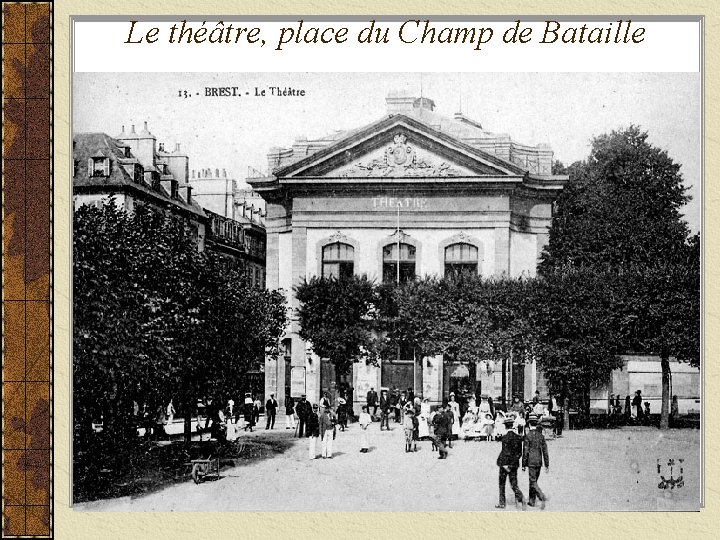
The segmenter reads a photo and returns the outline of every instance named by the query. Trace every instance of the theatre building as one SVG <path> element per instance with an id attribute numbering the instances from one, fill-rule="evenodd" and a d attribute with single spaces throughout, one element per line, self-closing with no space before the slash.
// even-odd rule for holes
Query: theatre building
<path id="1" fill-rule="evenodd" d="M 334 276 L 364 274 L 379 281 L 396 282 L 426 275 L 443 275 L 460 269 L 471 270 L 485 277 L 535 275 L 539 256 L 548 239 L 553 204 L 568 177 L 552 175 L 553 151 L 546 145 L 529 146 L 517 143 L 508 136 L 486 132 L 479 123 L 460 114 L 449 117 L 437 114 L 432 99 L 390 94 L 387 98 L 387 115 L 367 125 L 316 140 L 298 139 L 291 148 L 272 148 L 268 154 L 269 175 L 247 179 L 267 203 L 267 287 L 286 291 L 290 308 L 298 307 L 291 290 L 303 278 L 315 275 Z M 409 388 L 432 401 L 439 401 L 451 391 L 475 390 L 499 398 L 502 393 L 502 368 L 479 358 L 471 369 L 442 356 L 418 358 L 408 349 L 374 367 L 358 362 L 343 382 L 353 387 L 355 401 L 362 401 L 370 387 Z M 313 353 L 310 345 L 299 338 L 297 321 L 292 319 L 279 357 L 265 359 L 265 394 L 274 393 L 279 400 L 304 393 L 315 403 L 323 390 L 333 391 L 336 379 L 331 365 Z M 513 366 L 509 363 L 505 394 L 518 393 L 531 396 L 537 388 L 544 394 L 542 378 L 534 366 Z"/>

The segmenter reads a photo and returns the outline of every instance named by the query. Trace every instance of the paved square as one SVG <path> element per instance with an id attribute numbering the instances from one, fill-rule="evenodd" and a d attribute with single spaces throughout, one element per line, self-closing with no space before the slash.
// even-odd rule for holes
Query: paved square
<path id="1" fill-rule="evenodd" d="M 500 442 L 454 442 L 448 460 L 438 460 L 430 442 L 419 442 L 417 453 L 405 454 L 403 430 L 399 424 L 391 424 L 392 431 L 379 432 L 379 422 L 370 426 L 370 453 L 360 454 L 360 427 L 353 423 L 346 432 L 338 432 L 332 460 L 323 459 L 309 460 L 307 439 L 295 439 L 288 451 L 273 458 L 221 470 L 221 480 L 195 485 L 191 480 L 148 495 L 76 504 L 75 509 L 93 511 L 493 511 L 498 498 L 498 472 L 495 461 L 500 450 Z M 629 427 L 612 430 L 582 430 L 565 432 L 563 438 L 548 441 L 551 472 L 542 471 L 538 483 L 550 499 L 545 511 L 613 511 L 698 510 L 700 503 L 700 431 L 691 429 L 660 431 L 654 428 Z M 668 461 L 675 458 L 674 479 L 679 475 L 679 459 L 683 459 L 684 486 L 679 489 L 659 490 L 658 458 L 663 467 L 662 474 L 669 479 Z M 280 423 L 273 431 L 258 430 L 242 436 L 258 438 L 292 438 L 291 432 Z M 518 472 L 519 486 L 527 497 L 528 472 Z M 506 487 L 509 506 L 503 511 L 515 511 L 510 485 Z"/>

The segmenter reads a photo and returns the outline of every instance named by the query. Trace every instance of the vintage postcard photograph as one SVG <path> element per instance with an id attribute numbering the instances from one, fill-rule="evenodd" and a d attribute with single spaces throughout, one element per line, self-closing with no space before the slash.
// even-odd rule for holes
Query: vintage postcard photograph
<path id="1" fill-rule="evenodd" d="M 702 79 L 700 73 L 313 73 L 75 73 L 72 78 L 72 497 L 74 511 L 375 512 L 427 511 L 548 512 L 700 511 L 702 489 L 701 430 L 701 277 Z"/>

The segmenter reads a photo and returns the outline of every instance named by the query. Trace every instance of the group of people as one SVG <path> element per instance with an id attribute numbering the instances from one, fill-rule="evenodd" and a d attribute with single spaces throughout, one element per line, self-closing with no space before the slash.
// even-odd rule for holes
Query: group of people
<path id="1" fill-rule="evenodd" d="M 522 505 L 522 509 L 526 510 L 527 506 L 535 506 L 537 501 L 540 500 L 540 508 L 544 509 L 548 498 L 538 485 L 538 479 L 543 465 L 547 474 L 549 467 L 549 456 L 546 442 L 542 430 L 542 423 L 532 418 L 526 432 L 519 424 L 508 421 L 506 434 L 502 438 L 502 447 L 496 462 L 499 470 L 499 499 L 496 508 L 500 509 L 506 507 L 506 484 L 509 477 L 511 487 L 514 493 L 516 505 Z M 517 473 L 521 463 L 523 471 L 528 470 L 529 496 L 527 500 L 519 487 Z"/>

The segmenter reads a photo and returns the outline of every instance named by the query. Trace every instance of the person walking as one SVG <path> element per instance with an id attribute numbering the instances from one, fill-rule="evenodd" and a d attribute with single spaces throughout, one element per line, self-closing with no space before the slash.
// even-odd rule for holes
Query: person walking
<path id="1" fill-rule="evenodd" d="M 529 499 L 527 503 L 531 507 L 535 506 L 536 496 L 540 501 L 540 508 L 544 511 L 546 502 L 548 499 L 537 484 L 541 469 L 544 464 L 546 475 L 549 470 L 549 459 L 547 445 L 545 438 L 542 432 L 542 427 L 539 422 L 534 428 L 529 430 L 526 435 L 523 447 L 522 468 L 524 472 L 527 467 L 529 476 Z"/>
<path id="2" fill-rule="evenodd" d="M 253 401 L 250 393 L 246 393 L 245 395 L 243 407 L 244 431 L 250 430 L 252 433 L 252 428 L 254 424 L 254 412 Z"/>
<path id="3" fill-rule="evenodd" d="M 322 440 L 322 449 L 321 453 L 323 458 L 332 459 L 333 447 L 333 441 L 335 433 L 336 416 L 332 411 L 330 406 L 326 406 L 321 414 L 319 418 L 320 432 L 320 436 Z"/>
<path id="4" fill-rule="evenodd" d="M 677 395 L 673 395 L 671 403 L 669 421 L 670 427 L 675 427 L 679 419 L 679 410 L 678 399 Z"/>
<path id="5" fill-rule="evenodd" d="M 448 454 L 445 444 L 445 441 L 451 438 L 452 423 L 451 414 L 446 413 L 450 413 L 447 401 L 444 401 L 441 409 L 436 412 L 432 419 L 433 431 L 432 441 L 434 446 L 438 449 L 440 455 L 439 455 L 438 459 L 446 459 Z"/>
<path id="6" fill-rule="evenodd" d="M 274 427 L 278 405 L 278 401 L 274 398 L 274 394 L 271 394 L 265 405 L 266 411 L 266 429 L 274 429 Z"/>
<path id="7" fill-rule="evenodd" d="M 392 406 L 386 390 L 383 390 L 380 399 L 381 424 L 380 429 L 382 431 L 384 425 L 388 431 L 390 430 L 389 425 L 389 419 L 390 413 Z"/>
<path id="8" fill-rule="evenodd" d="M 316 459 L 317 455 L 316 446 L 317 440 L 320 435 L 320 428 L 318 414 L 318 404 L 313 404 L 311 408 L 308 403 L 310 408 L 310 412 L 304 416 L 304 420 L 300 425 L 302 430 L 302 426 L 306 426 L 306 435 L 309 440 L 308 453 L 311 460 Z"/>
<path id="9" fill-rule="evenodd" d="M 360 453 L 368 453 L 369 449 L 368 435 L 367 434 L 368 428 L 372 421 L 372 420 L 369 414 L 367 405 L 362 406 L 362 411 L 359 417 L 358 421 L 361 428 L 361 446 Z"/>
<path id="10" fill-rule="evenodd" d="M 642 421 L 643 416 L 641 391 L 637 390 L 633 399 L 632 405 L 635 409 L 635 415 L 638 423 Z"/>
<path id="11" fill-rule="evenodd" d="M 171 399 L 168 404 L 166 410 L 166 421 L 168 426 L 171 426 L 173 422 L 176 411 L 174 407 L 173 400 Z"/>
<path id="12" fill-rule="evenodd" d="M 340 426 L 340 430 L 344 432 L 347 427 L 347 423 L 348 415 L 347 411 L 346 400 L 341 396 L 338 401 L 338 406 L 336 412 L 338 420 L 338 425 Z"/>
<path id="13" fill-rule="evenodd" d="M 415 439 L 414 434 L 415 434 L 414 413 L 412 410 L 406 410 L 404 416 L 403 421 L 403 425 L 405 437 L 405 453 L 414 452 L 413 447 Z M 416 443 L 415 445 L 415 451 L 416 449 Z"/>
<path id="14" fill-rule="evenodd" d="M 378 397 L 377 393 L 372 386 L 369 392 L 368 390 L 366 397 L 366 401 L 369 414 L 372 407 L 372 418 L 375 419 L 377 414 Z"/>
<path id="15" fill-rule="evenodd" d="M 507 432 L 502 438 L 502 447 L 496 463 L 499 469 L 499 501 L 495 508 L 505 508 L 506 504 L 505 490 L 507 477 L 509 476 L 511 487 L 515 495 L 516 505 L 521 502 L 523 510 L 526 510 L 526 501 L 517 483 L 517 472 L 520 460 L 522 456 L 522 446 L 523 440 L 515 430 L 515 427 L 509 427 Z"/>
<path id="16" fill-rule="evenodd" d="M 295 416 L 295 408 L 294 399 L 288 395 L 285 402 L 286 414 L 286 429 L 296 429 Z"/>
<path id="17" fill-rule="evenodd" d="M 298 430 L 298 437 L 302 438 L 304 433 L 304 429 L 307 421 L 310 416 L 317 405 L 311 406 L 306 398 L 306 394 L 302 394 L 300 400 L 296 406 L 296 413 L 297 411 L 299 425 Z"/>

